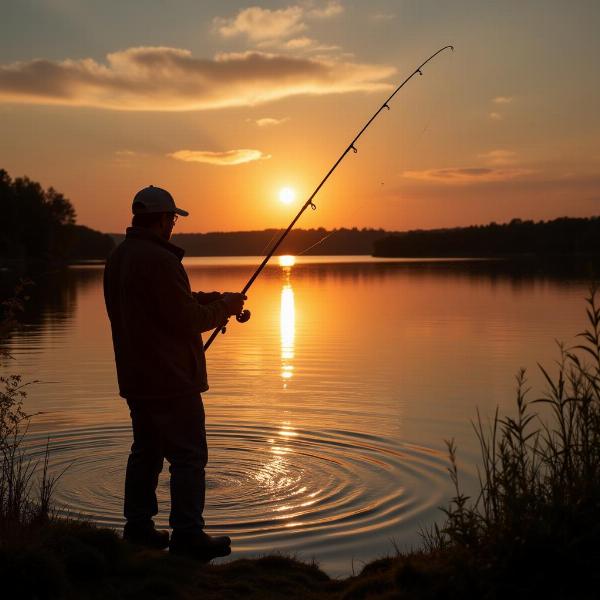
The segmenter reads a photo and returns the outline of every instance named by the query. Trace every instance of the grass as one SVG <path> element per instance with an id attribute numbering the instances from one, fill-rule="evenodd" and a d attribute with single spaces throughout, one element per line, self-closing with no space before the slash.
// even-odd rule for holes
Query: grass
<path id="1" fill-rule="evenodd" d="M 394 555 L 367 564 L 358 575 L 342 580 L 332 580 L 316 566 L 282 556 L 271 556 L 208 567 L 162 552 L 144 550 L 123 542 L 114 532 L 79 522 L 53 518 L 51 508 L 52 489 L 56 481 L 48 476 L 47 453 L 41 481 L 34 487 L 31 477 L 32 467 L 19 449 L 29 416 L 22 413 L 23 384 L 17 376 L 5 377 L 1 400 L 3 464 L 0 485 L 0 579 L 3 591 L 17 593 L 24 598 L 287 598 L 403 598 L 409 600 L 443 598 L 597 598 L 600 587 L 600 341 L 600 306 L 594 289 L 586 300 L 589 325 L 572 348 L 561 347 L 555 375 L 540 365 L 548 389 L 543 396 L 531 398 L 524 370 L 517 375 L 516 409 L 511 417 L 496 413 L 488 424 L 478 414 L 473 426 L 481 448 L 480 482 L 478 496 L 470 498 L 461 491 L 455 442 L 447 441 L 450 461 L 449 474 L 456 493 L 443 512 L 441 522 L 422 532 L 422 550 Z"/>
<path id="2" fill-rule="evenodd" d="M 515 417 L 501 417 L 497 411 L 490 425 L 484 425 L 479 415 L 474 425 L 481 449 L 480 490 L 477 498 L 471 500 L 460 491 L 455 444 L 449 440 L 450 467 L 449 472 L 457 493 L 445 513 L 445 522 L 424 533 L 425 546 L 429 553 L 456 559 L 464 566 L 468 564 L 488 595 L 503 588 L 506 594 L 546 594 L 552 597 L 586 597 L 586 586 L 600 584 L 600 406 L 600 311 L 596 290 L 592 289 L 587 300 L 588 329 L 577 337 L 582 342 L 567 350 L 562 344 L 555 377 L 539 364 L 548 388 L 543 397 L 531 400 L 524 370 L 517 375 L 516 412 Z"/>
<path id="3" fill-rule="evenodd" d="M 54 488 L 60 476 L 51 476 L 49 472 L 49 457 L 48 444 L 42 462 L 41 476 L 34 477 L 39 463 L 28 457 L 24 449 L 24 442 L 32 416 L 24 412 L 23 403 L 27 395 L 27 387 L 35 382 L 25 382 L 19 374 L 0 375 L 0 543 L 4 545 L 13 538 L 21 537 L 26 530 L 45 522 L 51 518 L 51 499 Z M 1 302 L 0 340 L 7 338 L 13 329 L 18 326 L 18 314 L 23 311 L 27 289 L 32 283 L 23 280 L 17 285 L 13 297 Z M 13 358 L 7 350 L 1 350 L 0 361 L 10 364 Z"/>

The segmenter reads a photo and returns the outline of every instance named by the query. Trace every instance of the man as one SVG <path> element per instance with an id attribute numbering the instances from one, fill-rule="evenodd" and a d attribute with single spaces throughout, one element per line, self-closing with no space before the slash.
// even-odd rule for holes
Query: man
<path id="1" fill-rule="evenodd" d="M 171 552 L 192 556 L 205 561 L 230 554 L 230 540 L 227 536 L 213 537 L 204 533 L 205 468 L 207 460 L 207 450 L 203 402 L 200 394 L 208 389 L 206 369 L 201 333 L 224 324 L 229 316 L 241 313 L 246 296 L 235 293 L 193 293 L 181 261 L 185 251 L 169 242 L 176 218 L 190 214 L 177 207 L 171 195 L 163 189 L 149 185 L 134 196 L 132 227 L 127 229 L 125 240 L 113 252 L 107 261 L 104 276 L 104 290 L 106 306 L 111 325 L 120 395 L 125 398 L 130 409 L 134 440 L 128 460 L 125 482 L 124 514 L 127 521 L 123 537 L 135 543 L 157 548 L 169 547 Z M 168 532 L 155 530 L 153 519 L 157 512 L 156 488 L 165 457 L 170 464 L 171 509 L 169 523 L 173 531 L 170 541 Z"/>

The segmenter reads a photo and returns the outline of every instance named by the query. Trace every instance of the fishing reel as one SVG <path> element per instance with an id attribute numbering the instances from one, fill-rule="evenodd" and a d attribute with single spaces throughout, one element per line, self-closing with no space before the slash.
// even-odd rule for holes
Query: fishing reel
<path id="1" fill-rule="evenodd" d="M 251 317 L 251 313 L 249 310 L 245 309 L 239 314 L 235 316 L 238 323 L 243 323 L 247 322 L 250 318 Z"/>
<path id="2" fill-rule="evenodd" d="M 250 311 L 246 309 L 245 308 L 242 312 L 235 316 L 237 322 L 241 323 L 245 323 L 246 322 L 250 319 L 251 315 Z M 224 324 L 221 328 L 221 333 L 224 334 L 226 333 L 226 324 Z"/>

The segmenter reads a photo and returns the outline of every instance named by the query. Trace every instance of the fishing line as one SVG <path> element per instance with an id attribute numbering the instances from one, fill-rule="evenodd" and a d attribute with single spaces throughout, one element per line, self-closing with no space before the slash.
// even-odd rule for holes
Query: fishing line
<path id="1" fill-rule="evenodd" d="M 252 275 L 242 290 L 242 295 L 247 292 L 264 268 L 279 246 L 287 236 L 301 216 L 310 207 L 313 211 L 317 208 L 313 200 L 334 171 L 350 151 L 357 153 L 356 142 L 384 109 L 390 110 L 389 103 L 400 90 L 416 75 L 423 75 L 422 68 L 439 54 L 446 50 L 454 50 L 453 46 L 448 45 L 439 49 L 422 63 L 399 85 L 370 118 L 348 145 L 315 189 L 289 225 Z M 225 334 L 228 318 L 223 324 L 215 328 L 204 346 L 206 352 L 220 331 Z M 250 317 L 250 313 L 247 309 L 235 317 L 238 322 L 246 322 Z"/>
<path id="2" fill-rule="evenodd" d="M 428 133 L 435 118 L 435 115 L 430 114 L 425 125 L 421 130 L 416 139 L 411 145 L 412 154 L 418 154 L 417 150 L 420 146 L 424 138 L 426 133 Z M 302 256 L 340 231 L 339 229 L 330 232 L 317 241 L 301 251 L 296 253 L 296 256 Z M 352 214 L 347 221 L 351 222 L 354 216 L 362 210 L 369 200 L 364 200 Z M 276 236 L 274 236 L 267 245 L 267 247 L 272 243 Z M 384 186 L 384 181 L 379 184 Z M 266 248 L 265 248 L 262 253 L 266 253 Z"/>
<path id="3" fill-rule="evenodd" d="M 331 237 L 335 234 L 340 232 L 344 228 L 340 228 L 329 232 L 319 240 L 303 250 L 297 253 L 296 256 L 300 256 L 305 254 L 312 249 L 318 245 L 322 243 Z M 351 215 L 349 216 L 348 221 L 351 222 L 354 217 L 359 213 L 370 200 L 368 199 L 362 201 Z"/>
<path id="4" fill-rule="evenodd" d="M 313 248 L 320 244 L 337 232 L 334 230 L 324 236 L 319 240 L 300 252 L 297 253 L 297 257 L 303 255 L 309 251 Z"/>
<path id="5" fill-rule="evenodd" d="M 341 229 L 337 229 L 329 232 L 320 239 L 303 250 L 296 253 L 295 256 L 302 256 L 331 237 L 335 234 L 340 232 Z M 427 123 L 412 146 L 413 148 L 418 147 L 418 145 L 429 128 L 432 121 L 433 117 L 430 117 Z M 362 201 L 348 219 L 349 222 L 359 213 L 370 200 L 368 199 Z M 276 233 L 266 246 L 268 247 L 273 241 L 277 234 Z M 384 181 L 379 184 L 384 186 Z M 265 249 L 263 253 L 267 250 Z"/>
<path id="6" fill-rule="evenodd" d="M 266 254 L 268 250 L 273 242 L 274 242 L 278 235 L 281 235 L 281 230 L 276 229 L 275 232 L 271 238 L 263 248 L 260 253 L 260 255 Z"/>

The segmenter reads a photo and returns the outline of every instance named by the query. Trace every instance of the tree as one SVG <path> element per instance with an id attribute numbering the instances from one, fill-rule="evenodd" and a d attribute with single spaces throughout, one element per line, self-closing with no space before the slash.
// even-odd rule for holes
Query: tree
<path id="1" fill-rule="evenodd" d="M 76 212 L 70 201 L 61 193 L 50 187 L 45 191 L 39 183 L 24 176 L 13 180 L 5 170 L 0 169 L 0 257 L 27 259 L 60 260 L 79 257 L 73 255 L 73 249 L 85 248 L 86 258 L 104 258 L 113 246 L 108 239 L 98 239 L 104 235 L 87 228 L 76 226 Z M 88 256 L 97 252 L 97 256 Z"/>

